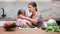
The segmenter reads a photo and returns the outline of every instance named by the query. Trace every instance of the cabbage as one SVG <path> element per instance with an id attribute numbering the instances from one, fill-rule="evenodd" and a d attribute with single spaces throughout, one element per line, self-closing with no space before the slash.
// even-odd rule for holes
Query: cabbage
<path id="1" fill-rule="evenodd" d="M 50 32 L 60 32 L 60 31 L 59 27 L 54 19 L 49 19 L 51 20 L 48 20 L 46 29 L 45 30 L 45 31 Z"/>
<path id="2" fill-rule="evenodd" d="M 54 30 L 52 26 L 49 26 L 48 28 L 47 26 L 45 30 L 48 32 L 54 32 Z"/>
<path id="3" fill-rule="evenodd" d="M 47 28 L 46 26 L 46 30 L 45 28 L 46 32 L 60 32 L 59 26 L 48 26 Z"/>
<path id="4" fill-rule="evenodd" d="M 54 19 L 50 19 L 49 21 L 48 19 L 47 25 L 50 26 L 56 26 L 57 24 L 55 20 Z"/>

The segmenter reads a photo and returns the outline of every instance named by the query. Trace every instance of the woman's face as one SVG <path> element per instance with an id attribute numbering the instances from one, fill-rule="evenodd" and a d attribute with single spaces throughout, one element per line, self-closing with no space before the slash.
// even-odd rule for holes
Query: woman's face
<path id="1" fill-rule="evenodd" d="M 28 5 L 28 8 L 31 13 L 33 13 L 35 9 L 32 5 Z"/>

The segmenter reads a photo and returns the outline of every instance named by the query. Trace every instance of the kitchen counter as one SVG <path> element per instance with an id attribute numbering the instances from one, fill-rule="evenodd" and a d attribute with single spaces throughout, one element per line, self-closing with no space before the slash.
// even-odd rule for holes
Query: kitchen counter
<path id="1" fill-rule="evenodd" d="M 12 18 L 1 18 L 0 16 L 0 26 L 3 26 L 5 22 L 14 22 L 18 19 Z"/>
<path id="2" fill-rule="evenodd" d="M 47 32 L 41 29 L 42 28 L 34 29 L 18 29 L 18 26 L 15 31 L 5 31 L 3 27 L 0 27 L 0 34 L 60 34 L 59 32 Z"/>

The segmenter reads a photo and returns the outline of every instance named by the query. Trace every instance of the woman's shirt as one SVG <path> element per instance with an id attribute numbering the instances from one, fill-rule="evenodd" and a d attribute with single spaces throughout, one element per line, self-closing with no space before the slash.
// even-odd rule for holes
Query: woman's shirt
<path id="1" fill-rule="evenodd" d="M 34 26 L 39 27 L 42 25 L 42 17 L 40 13 L 37 13 L 36 16 L 36 18 L 34 19 L 38 20 L 37 24 L 33 24 Z"/>

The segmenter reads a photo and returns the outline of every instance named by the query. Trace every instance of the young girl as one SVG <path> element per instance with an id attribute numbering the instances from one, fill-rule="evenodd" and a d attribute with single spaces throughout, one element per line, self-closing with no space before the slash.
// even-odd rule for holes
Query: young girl
<path id="1" fill-rule="evenodd" d="M 25 10 L 21 9 L 18 11 L 18 16 L 17 14 L 18 17 L 17 22 L 17 26 L 25 26 L 23 25 L 28 26 L 32 25 L 31 24 L 28 20 L 21 18 L 20 19 L 20 15 L 27 16 L 25 14 Z"/>

